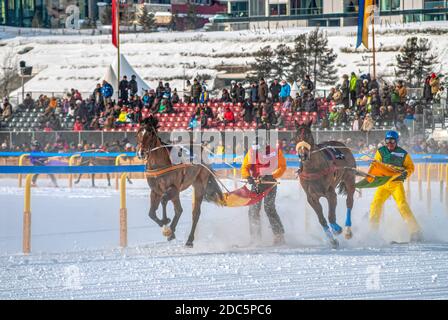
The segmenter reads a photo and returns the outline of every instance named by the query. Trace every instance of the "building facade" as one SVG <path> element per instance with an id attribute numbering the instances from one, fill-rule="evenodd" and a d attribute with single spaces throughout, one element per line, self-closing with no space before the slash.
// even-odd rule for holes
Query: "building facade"
<path id="1" fill-rule="evenodd" d="M 222 2 L 227 2 L 227 12 L 228 18 L 223 20 L 230 22 L 256 22 L 277 21 L 295 21 L 298 25 L 307 26 L 348 26 L 357 24 L 357 16 L 359 4 L 359 0 L 227 0 Z M 377 0 L 381 18 L 388 22 L 407 22 L 430 21 L 447 20 L 448 14 L 448 0 Z"/>
<path id="2" fill-rule="evenodd" d="M 14 26 L 19 27 L 36 27 L 57 28 L 64 27 L 66 18 L 71 14 L 65 12 L 70 5 L 76 5 L 79 9 L 79 19 L 84 20 L 88 18 L 96 20 L 98 17 L 98 3 L 103 2 L 108 3 L 112 0 L 25 0 L 0 0 L 0 25 Z"/>

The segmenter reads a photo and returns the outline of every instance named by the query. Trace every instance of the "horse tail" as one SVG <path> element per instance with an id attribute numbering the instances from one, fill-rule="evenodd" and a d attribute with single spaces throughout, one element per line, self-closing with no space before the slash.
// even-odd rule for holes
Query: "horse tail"
<path id="1" fill-rule="evenodd" d="M 341 195 L 347 196 L 348 194 L 348 192 L 346 184 L 344 180 L 343 180 L 339 183 L 338 188 L 338 193 Z"/>
<path id="2" fill-rule="evenodd" d="M 212 170 L 213 174 L 209 175 L 207 183 L 205 190 L 205 194 L 204 197 L 205 201 L 214 203 L 218 205 L 222 205 L 223 204 L 223 200 L 224 198 L 223 193 L 217 181 L 215 176 L 213 171 Z"/>

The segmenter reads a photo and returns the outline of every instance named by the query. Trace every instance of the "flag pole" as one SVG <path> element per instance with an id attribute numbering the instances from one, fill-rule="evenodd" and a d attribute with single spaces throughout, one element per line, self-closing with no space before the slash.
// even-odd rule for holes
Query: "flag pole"
<path id="1" fill-rule="evenodd" d="M 117 9 L 116 16 L 117 14 L 116 20 L 117 18 L 117 46 L 118 60 L 117 67 L 118 65 L 117 74 L 117 80 L 118 84 L 117 89 L 117 97 L 119 97 L 119 93 L 120 75 L 120 59 L 121 61 L 120 52 L 120 0 L 113 0 L 116 1 Z"/>
<path id="2" fill-rule="evenodd" d="M 376 10 L 372 10 L 372 20 L 371 18 L 372 24 L 372 42 L 373 49 L 372 47 L 373 55 L 373 79 L 377 80 L 376 79 L 376 55 L 375 36 L 375 11 Z M 375 5 L 375 9 L 376 9 L 376 1 L 374 1 Z"/>

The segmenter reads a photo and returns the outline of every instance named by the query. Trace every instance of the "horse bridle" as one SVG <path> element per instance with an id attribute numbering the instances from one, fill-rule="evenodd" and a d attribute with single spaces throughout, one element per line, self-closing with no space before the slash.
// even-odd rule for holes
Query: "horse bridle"
<path id="1" fill-rule="evenodd" d="M 138 153 L 141 154 L 141 159 L 146 160 L 147 160 L 150 154 L 154 148 L 150 145 L 149 144 L 147 148 L 143 148 L 143 143 L 141 143 L 141 145 L 140 149 Z M 159 138 L 155 129 L 151 125 L 150 129 L 151 133 L 156 137 L 156 145 Z M 143 136 L 146 134 L 147 130 L 146 128 L 143 128 L 142 132 Z M 139 157 L 140 159 L 140 155 L 138 155 Z"/>

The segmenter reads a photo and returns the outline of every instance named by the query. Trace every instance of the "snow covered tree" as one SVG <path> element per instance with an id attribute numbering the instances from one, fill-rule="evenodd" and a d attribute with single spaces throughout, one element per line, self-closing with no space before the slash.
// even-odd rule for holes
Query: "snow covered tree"
<path id="1" fill-rule="evenodd" d="M 288 78 L 288 82 L 298 81 L 299 82 L 304 79 L 306 74 L 309 74 L 309 66 L 307 56 L 308 56 L 307 35 L 305 34 L 301 34 L 295 38 L 294 42 L 294 46 L 291 52 L 290 59 L 291 67 L 289 71 Z"/>
<path id="2" fill-rule="evenodd" d="M 144 4 L 143 6 L 142 11 L 138 18 L 138 24 L 143 27 L 144 31 L 151 31 L 155 26 L 155 22 L 154 15 L 153 13 L 148 11 L 147 7 Z"/>
<path id="3" fill-rule="evenodd" d="M 275 58 L 272 64 L 273 70 L 274 68 L 273 73 L 275 77 L 281 80 L 286 79 L 289 74 L 289 71 L 291 63 L 291 49 L 287 46 L 284 44 L 279 44 L 275 50 L 274 49 Z"/>
<path id="4" fill-rule="evenodd" d="M 430 42 L 427 38 L 422 38 L 412 37 L 407 39 L 405 45 L 400 50 L 401 53 L 396 56 L 397 64 L 396 76 L 404 78 L 409 86 L 417 86 L 421 85 L 423 78 L 432 71 L 432 68 L 437 61 L 437 54 L 431 54 L 431 50 L 432 46 Z"/>
<path id="5" fill-rule="evenodd" d="M 8 97 L 9 93 L 13 90 L 14 86 L 14 81 L 18 79 L 18 67 L 17 56 L 11 48 L 3 57 L 0 61 L 0 97 Z"/>
<path id="6" fill-rule="evenodd" d="M 100 20 L 102 25 L 110 25 L 112 22 L 112 10 L 111 6 L 106 6 L 104 9 L 103 13 L 101 15 Z"/>
<path id="7" fill-rule="evenodd" d="M 315 89 L 317 80 L 318 78 L 320 83 L 327 85 L 332 85 L 338 80 L 337 72 L 337 68 L 335 67 L 335 63 L 337 56 L 333 49 L 328 46 L 328 38 L 326 33 L 317 28 L 308 35 L 308 42 L 307 40 L 308 47 L 306 51 L 307 55 L 308 64 L 310 68 L 310 73 L 313 78 Z"/>
<path id="8" fill-rule="evenodd" d="M 274 56 L 275 56 L 274 52 L 270 46 L 265 46 L 255 53 L 255 63 L 251 64 L 252 69 L 256 74 L 256 79 L 262 78 L 267 79 L 272 78 L 273 74 L 274 64 Z"/>
<path id="9" fill-rule="evenodd" d="M 188 6 L 188 11 L 186 16 L 185 17 L 185 25 L 188 30 L 192 30 L 196 29 L 198 22 L 199 19 L 196 11 L 196 7 L 193 4 L 189 3 Z"/>

